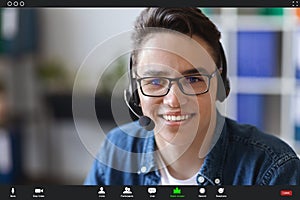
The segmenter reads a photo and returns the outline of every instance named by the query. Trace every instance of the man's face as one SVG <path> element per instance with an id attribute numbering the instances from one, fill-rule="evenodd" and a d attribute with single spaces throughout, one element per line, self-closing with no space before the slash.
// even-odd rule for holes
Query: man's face
<path id="1" fill-rule="evenodd" d="M 211 122 L 215 108 L 215 104 L 217 84 L 217 79 L 214 75 L 210 81 L 209 91 L 203 94 L 191 96 L 183 94 L 176 82 L 172 82 L 172 85 L 167 95 L 160 97 L 150 97 L 143 95 L 139 88 L 139 95 L 143 114 L 151 118 L 155 124 L 155 136 L 158 143 L 179 145 L 184 144 L 191 143 L 195 137 L 202 141 L 206 134 Z M 160 34 L 158 33 L 154 35 L 142 46 L 146 48 L 140 52 L 136 71 L 138 78 L 149 77 L 162 77 L 175 78 L 192 75 L 206 74 L 211 75 L 216 69 L 215 65 L 209 53 L 209 47 L 201 38 L 194 36 L 190 39 L 178 40 L 177 36 L 170 34 Z M 202 50 L 195 53 L 195 42 Z M 187 89 L 192 86 L 186 86 Z"/>

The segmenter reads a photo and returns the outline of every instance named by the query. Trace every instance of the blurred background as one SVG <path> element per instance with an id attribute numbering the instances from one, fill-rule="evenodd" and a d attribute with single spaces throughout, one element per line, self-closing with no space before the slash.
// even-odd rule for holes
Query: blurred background
<path id="1" fill-rule="evenodd" d="M 81 124 L 81 132 L 87 133 L 84 143 L 75 126 L 72 111 L 72 92 L 76 74 L 86 57 L 92 49 L 112 36 L 132 29 L 134 20 L 143 8 L 67 9 L 22 9 L 0 8 L 0 169 L 0 184 L 82 184 L 84 179 L 92 164 L 93 157 L 86 146 L 91 146 L 94 151 L 98 150 L 104 135 L 97 132 L 99 128 L 86 117 L 78 118 Z M 204 8 L 203 10 L 218 27 L 222 34 L 222 42 L 227 55 L 229 75 L 231 83 L 231 92 L 222 112 L 242 123 L 254 124 L 264 131 L 278 136 L 292 146 L 299 155 L 300 151 L 300 17 L 300 10 L 291 8 Z M 116 58 L 107 71 L 106 65 L 101 63 L 101 56 L 105 56 L 105 52 L 96 59 L 90 62 L 91 68 L 90 73 L 84 74 L 79 91 L 83 98 L 88 94 L 90 77 L 103 68 L 105 77 L 99 82 L 96 92 L 95 105 L 98 120 L 105 133 L 116 125 L 112 115 L 110 98 L 115 84 L 125 73 L 128 59 L 126 56 L 118 56 L 118 45 L 110 47 L 115 50 Z M 121 107 L 125 107 L 120 94 L 117 104 Z M 120 123 L 126 122 L 125 117 Z"/>

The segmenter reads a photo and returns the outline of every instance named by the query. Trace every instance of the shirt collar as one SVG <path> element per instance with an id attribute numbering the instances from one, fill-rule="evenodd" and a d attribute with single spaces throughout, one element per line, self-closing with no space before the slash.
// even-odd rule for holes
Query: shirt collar
<path id="1" fill-rule="evenodd" d="M 204 177 L 213 185 L 220 185 L 222 184 L 223 176 L 223 168 L 225 161 L 225 157 L 227 150 L 228 144 L 227 129 L 225 121 L 225 117 L 223 116 L 218 112 L 217 113 L 217 123 L 213 140 L 212 144 L 212 148 L 211 150 L 207 155 L 201 168 L 200 167 L 199 175 L 203 176 Z M 219 179 L 218 183 L 216 183 L 215 179 Z"/>
<path id="2" fill-rule="evenodd" d="M 155 142 L 154 133 L 153 131 L 148 131 L 144 130 L 145 132 L 148 136 L 145 141 L 142 154 L 140 166 L 140 169 L 144 169 L 139 171 L 142 173 L 148 173 L 157 169 L 155 158 L 156 146 Z"/>

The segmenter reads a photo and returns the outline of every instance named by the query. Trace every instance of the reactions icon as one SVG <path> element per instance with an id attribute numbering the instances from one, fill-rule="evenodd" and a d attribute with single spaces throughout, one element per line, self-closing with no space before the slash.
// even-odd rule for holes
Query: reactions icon
<path id="1" fill-rule="evenodd" d="M 219 188 L 218 191 L 219 194 L 223 194 L 224 192 L 224 188 Z"/>

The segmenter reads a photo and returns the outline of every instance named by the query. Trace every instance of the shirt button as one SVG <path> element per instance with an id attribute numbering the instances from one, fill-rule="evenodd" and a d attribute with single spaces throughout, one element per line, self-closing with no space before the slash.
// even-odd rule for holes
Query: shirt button
<path id="1" fill-rule="evenodd" d="M 220 183 L 220 179 L 218 178 L 216 178 L 214 182 L 216 183 L 214 184 L 219 184 Z"/>
<path id="2" fill-rule="evenodd" d="M 202 176 L 200 176 L 199 175 L 198 180 L 200 183 L 204 183 L 205 182 L 205 178 Z"/>
<path id="3" fill-rule="evenodd" d="M 144 173 L 146 172 L 147 168 L 144 166 L 141 167 L 141 172 Z"/>

